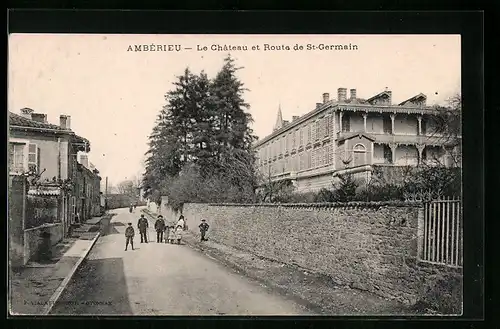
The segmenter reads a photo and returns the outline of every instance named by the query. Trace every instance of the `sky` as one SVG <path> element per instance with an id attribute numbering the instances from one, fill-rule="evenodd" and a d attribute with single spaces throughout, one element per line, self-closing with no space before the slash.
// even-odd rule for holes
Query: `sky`
<path id="1" fill-rule="evenodd" d="M 158 114 L 165 102 L 164 94 L 172 88 L 172 83 L 188 66 L 195 74 L 203 70 L 212 78 L 223 65 L 223 60 L 229 53 L 242 68 L 237 74 L 248 90 L 244 96 L 254 120 L 252 127 L 259 139 L 271 133 L 280 105 L 284 120 L 291 120 L 293 115 L 302 115 L 312 110 L 317 102 L 322 102 L 322 93 L 330 93 L 330 98 L 336 98 L 338 88 L 356 89 L 358 98 L 368 98 L 388 88 L 392 91 L 393 103 L 398 103 L 420 93 L 427 94 L 429 104 L 442 103 L 461 90 L 460 35 L 140 35 L 17 34 L 10 34 L 9 39 L 8 78 L 8 110 L 15 113 L 26 107 L 47 115 L 50 123 L 59 124 L 59 114 L 71 115 L 71 129 L 91 142 L 89 159 L 113 185 L 142 173 L 148 139 Z M 334 50 L 318 49 L 321 44 L 330 45 L 357 45 L 357 50 Z M 211 50 L 213 45 L 247 46 L 247 50 Z M 133 51 L 137 45 L 166 45 L 151 51 Z M 181 51 L 168 51 L 168 45 L 179 45 Z M 265 43 L 274 49 L 264 49 Z M 307 44 L 317 46 L 308 50 Z M 294 46 L 304 47 L 294 50 Z"/>

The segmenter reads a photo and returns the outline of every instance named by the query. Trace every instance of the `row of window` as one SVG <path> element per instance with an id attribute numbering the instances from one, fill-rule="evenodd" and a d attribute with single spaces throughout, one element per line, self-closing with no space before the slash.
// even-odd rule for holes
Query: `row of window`
<path id="1" fill-rule="evenodd" d="M 328 115 L 300 128 L 294 130 L 276 138 L 265 146 L 261 147 L 259 154 L 259 158 L 261 161 L 270 159 L 286 152 L 322 139 L 329 137 L 332 131 L 333 121 L 333 116 Z"/>
<path id="2" fill-rule="evenodd" d="M 268 165 L 262 165 L 261 170 L 265 175 L 269 174 L 273 175 L 293 171 L 298 171 L 310 169 L 333 164 L 333 152 L 330 144 L 318 148 L 302 152 L 293 156 L 282 159 Z"/>

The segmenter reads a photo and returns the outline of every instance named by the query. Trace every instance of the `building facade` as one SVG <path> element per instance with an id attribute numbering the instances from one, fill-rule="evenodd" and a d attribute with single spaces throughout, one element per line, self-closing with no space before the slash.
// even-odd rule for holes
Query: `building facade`
<path id="1" fill-rule="evenodd" d="M 294 116 L 291 122 L 283 120 L 280 107 L 274 130 L 270 135 L 257 142 L 254 147 L 257 155 L 257 166 L 264 180 L 277 180 L 288 179 L 292 181 L 299 191 L 311 191 L 331 187 L 332 179 L 337 175 L 352 173 L 357 177 L 370 179 L 370 174 L 375 166 L 414 166 L 419 164 L 446 163 L 450 164 L 452 154 L 457 151 L 458 146 L 446 140 L 438 127 L 436 107 L 426 106 L 426 95 L 420 94 L 398 104 L 392 104 L 392 92 L 386 90 L 366 100 L 358 98 L 355 89 L 351 89 L 349 99 L 346 88 L 338 88 L 337 100 L 331 100 L 328 93 L 323 94 L 323 103 L 317 103 L 315 109 L 301 117 Z"/>
<path id="2" fill-rule="evenodd" d="M 79 163 L 77 163 L 77 171 L 75 185 L 75 189 L 76 193 L 73 195 L 74 201 L 74 209 L 75 215 L 78 214 L 78 221 L 84 221 L 93 217 L 98 217 L 101 213 L 101 177 L 99 176 L 99 172 L 88 160 L 88 154 L 81 154 L 80 156 Z"/>
<path id="3" fill-rule="evenodd" d="M 79 192 L 76 182 L 78 175 L 78 165 L 77 156 L 79 152 L 90 152 L 90 144 L 88 140 L 75 134 L 71 129 L 71 116 L 61 115 L 59 125 L 48 123 L 46 114 L 40 113 L 34 113 L 33 109 L 23 108 L 20 114 L 9 112 L 9 173 L 11 177 L 28 177 L 27 190 L 27 197 L 36 200 L 46 198 L 57 199 L 57 213 L 56 220 L 60 225 L 62 231 L 61 236 L 65 236 L 69 231 L 71 224 L 75 223 L 76 198 Z M 36 216 L 28 214 L 24 221 L 28 223 Z M 25 224 L 24 229 L 34 229 L 29 225 Z"/>

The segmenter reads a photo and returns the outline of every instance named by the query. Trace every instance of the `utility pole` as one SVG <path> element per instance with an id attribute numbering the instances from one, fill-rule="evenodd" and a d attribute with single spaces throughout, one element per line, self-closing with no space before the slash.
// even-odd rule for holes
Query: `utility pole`
<path id="1" fill-rule="evenodd" d="M 105 194 L 107 197 L 108 191 L 108 176 L 106 176 L 105 183 Z"/>

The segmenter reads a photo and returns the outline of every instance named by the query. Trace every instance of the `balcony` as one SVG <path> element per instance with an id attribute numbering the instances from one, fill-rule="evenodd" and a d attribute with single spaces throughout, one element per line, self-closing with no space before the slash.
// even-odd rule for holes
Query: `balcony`
<path id="1" fill-rule="evenodd" d="M 441 135 L 410 135 L 382 133 L 361 132 L 355 132 L 337 132 L 337 138 L 347 137 L 351 136 L 356 133 L 365 134 L 374 138 L 376 143 L 381 143 L 390 144 L 392 143 L 413 145 L 417 144 L 434 145 L 440 146 L 446 143 L 447 138 Z"/>

